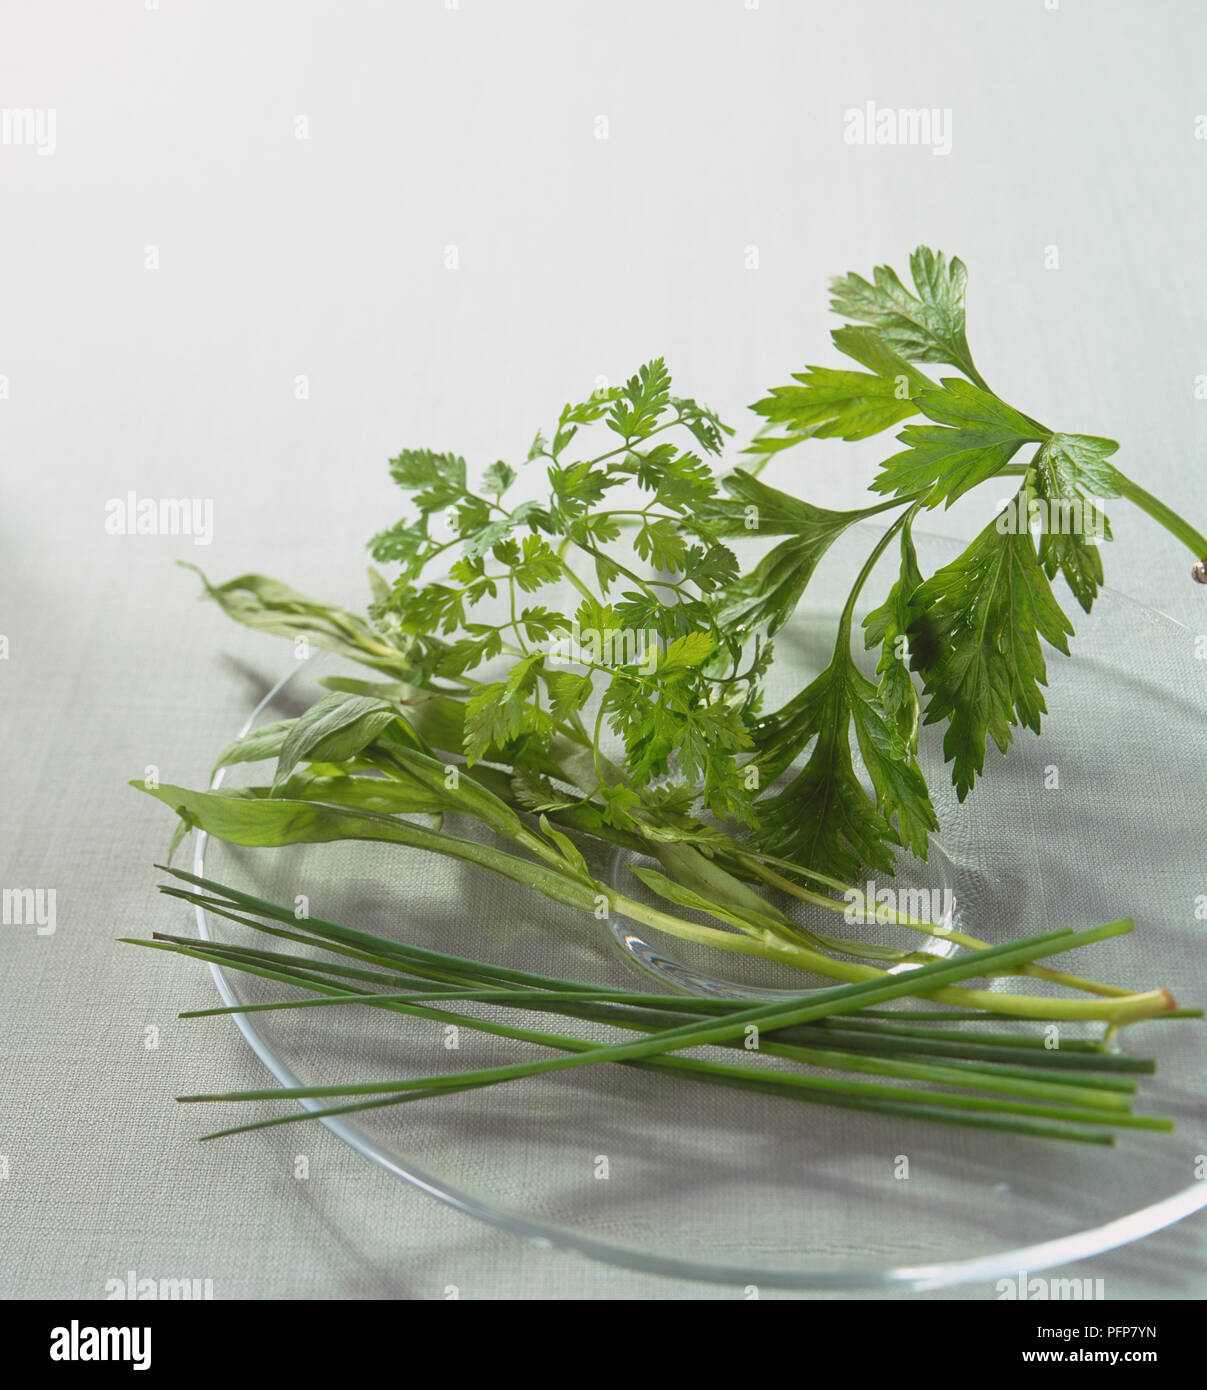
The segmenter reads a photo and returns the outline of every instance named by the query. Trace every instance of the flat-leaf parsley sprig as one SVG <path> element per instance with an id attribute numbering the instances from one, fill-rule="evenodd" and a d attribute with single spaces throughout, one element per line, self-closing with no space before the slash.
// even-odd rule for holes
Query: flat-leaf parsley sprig
<path id="1" fill-rule="evenodd" d="M 876 267 L 871 281 L 851 273 L 832 282 L 832 308 L 849 322 L 831 334 L 837 347 L 866 371 L 810 367 L 752 407 L 767 423 L 750 448 L 754 472 L 783 450 L 814 438 L 864 439 L 908 420 L 896 439 L 904 447 L 884 461 L 871 487 L 903 511 L 889 532 L 900 537 L 900 573 L 886 601 L 863 619 L 866 648 L 879 650 L 875 696 L 849 662 L 850 605 L 843 615 L 833 664 L 809 688 L 763 721 L 755 732 L 756 756 L 779 770 L 812 745 L 809 760 L 788 787 L 760 805 L 761 842 L 808 865 L 849 873 L 863 864 L 890 869 L 897 845 L 922 853 L 935 819 L 913 758 L 919 723 L 945 725 L 943 747 L 960 801 L 983 772 L 988 738 L 1005 753 L 1018 725 L 1040 732 L 1047 678 L 1044 645 L 1067 655 L 1073 628 L 1051 586 L 1059 574 L 1080 606 L 1089 613 L 1104 577 L 1100 543 L 1112 537 L 1102 499 L 1129 499 L 1171 532 L 1195 556 L 1194 578 L 1207 583 L 1207 537 L 1119 470 L 1113 459 L 1119 445 L 1099 436 L 1057 432 L 1006 403 L 989 387 L 974 363 L 965 332 L 966 268 L 922 246 L 911 256 L 912 292 L 889 266 Z M 959 556 L 925 579 L 919 570 L 910 530 L 917 516 L 1000 477 L 1018 479 L 1017 492 Z M 795 562 L 810 572 L 820 553 L 859 514 L 843 513 L 789 544 L 779 564 L 786 572 Z M 799 585 L 786 594 L 774 574 L 755 572 L 736 586 L 746 604 L 775 602 L 774 621 L 784 622 L 800 595 Z M 851 724 L 874 787 L 869 792 L 850 770 Z M 933 380 L 918 365 L 951 365 L 964 375 Z M 752 492 L 755 483 L 739 472 L 740 487 Z"/>

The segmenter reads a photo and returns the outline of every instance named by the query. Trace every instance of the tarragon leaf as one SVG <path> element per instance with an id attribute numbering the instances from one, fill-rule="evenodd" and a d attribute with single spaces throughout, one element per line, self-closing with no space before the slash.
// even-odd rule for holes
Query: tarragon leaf
<path id="1" fill-rule="evenodd" d="M 294 721 L 281 747 L 273 782 L 274 789 L 279 789 L 301 760 L 338 763 L 354 757 L 388 726 L 396 722 L 403 725 L 398 708 L 387 702 L 363 696 L 333 692 L 324 696 Z"/>
<path id="2" fill-rule="evenodd" d="M 290 718 L 259 726 L 225 746 L 213 764 L 213 771 L 232 765 L 278 757 L 295 721 Z"/>
<path id="3" fill-rule="evenodd" d="M 281 582 L 259 574 L 244 574 L 219 585 L 213 585 L 199 568 L 181 560 L 182 567 L 192 569 L 200 576 L 206 597 L 216 602 L 228 616 L 248 627 L 322 647 L 395 677 L 409 678 L 418 671 L 421 656 L 409 638 L 403 639 L 402 648 L 392 655 L 383 650 L 380 637 L 363 617 L 337 606 L 316 602 Z"/>

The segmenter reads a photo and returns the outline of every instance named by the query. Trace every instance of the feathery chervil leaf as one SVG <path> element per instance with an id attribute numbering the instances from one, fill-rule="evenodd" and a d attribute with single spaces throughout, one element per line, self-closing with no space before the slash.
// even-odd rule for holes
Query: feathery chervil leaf
<path id="1" fill-rule="evenodd" d="M 515 481 L 516 473 L 503 461 L 499 461 L 487 467 L 482 478 L 482 487 L 497 498 L 501 496 L 511 485 Z"/>
<path id="2" fill-rule="evenodd" d="M 608 426 L 627 441 L 647 436 L 655 426 L 661 413 L 669 405 L 671 379 L 662 358 L 658 358 L 643 366 L 625 385 L 621 399 L 614 404 L 607 417 Z"/>
<path id="3" fill-rule="evenodd" d="M 694 631 L 673 639 L 658 664 L 658 674 L 664 677 L 679 671 L 687 671 L 702 664 L 711 654 L 714 644 L 710 632 Z"/>
<path id="4" fill-rule="evenodd" d="M 735 756 L 749 749 L 752 742 L 738 711 L 721 702 L 701 701 L 691 679 L 695 665 L 706 658 L 712 644 L 707 634 L 691 633 L 674 641 L 659 664 L 657 687 L 626 674 L 618 675 L 604 700 L 611 728 L 624 739 L 628 773 L 639 786 L 669 775 L 675 764 L 696 786 L 696 794 L 718 817 L 748 817 L 751 797 L 742 780 L 742 769 Z"/>
<path id="5" fill-rule="evenodd" d="M 404 490 L 416 494 L 413 500 L 422 513 L 441 510 L 461 498 L 466 492 L 466 466 L 464 458 L 449 453 L 439 454 L 427 449 L 403 451 L 389 462 L 391 478 Z"/>
<path id="6" fill-rule="evenodd" d="M 897 437 L 908 448 L 886 460 L 871 487 L 880 493 L 909 496 L 930 488 L 924 503 L 932 507 L 944 500 L 948 506 L 962 494 L 1000 471 L 1024 443 L 1043 441 L 1047 432 L 985 390 L 958 378 L 944 378 L 939 387 L 920 393 L 915 404 L 935 424 L 906 426 Z"/>
<path id="7" fill-rule="evenodd" d="M 513 575 L 518 586 L 525 592 L 532 592 L 543 586 L 555 582 L 561 575 L 561 567 L 556 554 L 548 543 L 534 533 L 523 537 L 519 559 L 513 564 Z"/>
<path id="8" fill-rule="evenodd" d="M 691 398 L 670 397 L 670 405 L 674 407 L 682 424 L 693 436 L 705 451 L 714 455 L 722 453 L 724 435 L 733 435 L 733 429 L 723 423 L 716 413 Z"/>
<path id="9" fill-rule="evenodd" d="M 639 529 L 633 539 L 634 552 L 643 560 L 649 560 L 655 569 L 670 572 L 682 571 L 687 549 L 686 542 L 672 521 L 664 519 L 648 521 Z"/>
<path id="10" fill-rule="evenodd" d="M 717 542 L 706 547 L 694 546 L 688 550 L 684 561 L 686 576 L 703 594 L 733 582 L 738 577 L 739 569 L 737 558 L 729 548 Z"/>
<path id="11" fill-rule="evenodd" d="M 912 603 L 916 615 L 909 632 L 916 665 L 921 670 L 928 699 L 924 723 L 948 722 L 942 745 L 960 801 L 964 799 L 983 769 L 987 736 L 1005 753 L 1016 725 L 1021 724 L 1038 733 L 1046 706 L 1040 689 L 1048 681 L 1040 639 L 1067 655 L 1072 628 L 1054 596 L 1029 532 L 999 528 L 999 518 L 986 527 L 963 553 L 916 589 Z"/>
<path id="12" fill-rule="evenodd" d="M 465 704 L 464 747 L 467 763 L 471 766 L 523 735 L 534 735 L 538 742 L 547 742 L 553 731 L 550 716 L 524 697 L 536 675 L 534 666 L 538 658 L 528 658 L 518 672 L 514 671 L 507 682 L 492 682 L 478 687 Z"/>
<path id="13" fill-rule="evenodd" d="M 399 563 L 404 566 L 408 577 L 416 577 L 423 568 L 423 558 L 432 545 L 427 529 L 427 518 L 416 520 L 404 518 L 391 527 L 376 534 L 369 543 L 369 549 L 374 559 L 381 563 Z"/>

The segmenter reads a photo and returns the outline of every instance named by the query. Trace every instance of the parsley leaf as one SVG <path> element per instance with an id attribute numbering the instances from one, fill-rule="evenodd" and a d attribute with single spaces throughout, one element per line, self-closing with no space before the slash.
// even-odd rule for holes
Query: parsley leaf
<path id="1" fill-rule="evenodd" d="M 721 615 L 725 624 L 746 633 L 763 626 L 771 636 L 791 616 L 818 563 L 839 535 L 854 523 L 877 514 L 882 507 L 840 512 L 817 507 L 773 488 L 740 469 L 723 480 L 733 502 L 718 502 L 703 512 L 708 521 L 722 535 L 759 534 L 788 536 L 748 573 L 727 589 Z"/>
<path id="2" fill-rule="evenodd" d="M 880 705 L 909 749 L 916 750 L 920 715 L 920 702 L 910 670 L 908 630 L 914 615 L 912 606 L 914 595 L 923 582 L 911 533 L 912 511 L 904 520 L 901 536 L 901 563 L 899 576 L 882 605 L 868 613 L 863 620 L 866 648 L 882 647 L 877 669 L 880 679 L 877 694 Z"/>
<path id="3" fill-rule="evenodd" d="M 1048 681 L 1040 639 L 1067 655 L 1072 628 L 1052 592 L 1029 531 L 1001 531 L 996 520 L 988 525 L 963 553 L 924 582 L 913 594 L 914 619 L 909 634 L 928 698 L 924 723 L 948 722 L 942 747 L 947 760 L 953 762 L 953 783 L 962 802 L 983 770 L 987 736 L 1004 752 L 1008 750 L 1014 726 L 1021 724 L 1038 733 L 1046 706 L 1040 689 Z"/>
<path id="4" fill-rule="evenodd" d="M 948 263 L 944 255 L 920 246 L 909 259 L 916 294 L 910 292 L 889 266 L 875 267 L 872 283 L 853 273 L 832 280 L 831 307 L 845 318 L 875 326 L 883 343 L 910 362 L 945 363 L 955 366 L 976 381 L 977 375 L 965 334 L 965 294 L 967 275 L 965 264 L 956 257 Z"/>
<path id="5" fill-rule="evenodd" d="M 786 425 L 800 437 L 838 437 L 851 441 L 869 437 L 916 413 L 917 408 L 910 397 L 907 380 L 899 383 L 892 378 L 865 373 L 810 366 L 802 373 L 793 373 L 793 379 L 798 385 L 772 388 L 770 395 L 751 406 L 754 411 L 776 425 Z"/>
<path id="6" fill-rule="evenodd" d="M 1098 542 L 1112 538 L 1107 517 L 1092 499 L 1119 496 L 1119 475 L 1107 460 L 1119 448 L 1115 441 L 1096 437 L 1056 433 L 1052 435 L 1036 453 L 1028 476 L 1035 493 L 1045 504 L 1039 511 L 1042 528 L 1038 554 L 1050 580 L 1060 571 L 1083 610 L 1089 612 L 1103 580 L 1103 564 Z"/>
<path id="7" fill-rule="evenodd" d="M 871 487 L 878 492 L 910 497 L 929 487 L 925 505 L 932 507 L 945 499 L 947 506 L 968 490 L 998 473 L 1024 443 L 1044 441 L 1048 434 L 991 393 L 958 378 L 944 378 L 939 387 L 919 393 L 916 406 L 936 424 L 905 426 L 897 438 L 909 447 L 885 461 Z"/>
<path id="8" fill-rule="evenodd" d="M 863 710 L 865 737 L 875 743 L 867 713 L 876 688 L 858 672 L 841 642 L 830 665 L 776 716 L 777 738 L 796 747 L 814 741 L 808 762 L 783 791 L 759 802 L 759 836 L 765 848 L 806 868 L 818 868 L 853 881 L 864 865 L 889 872 L 895 860 L 887 845 L 896 834 L 856 775 L 851 752 L 850 727 L 856 705 Z M 882 719 L 876 733 L 886 733 L 885 747 L 892 747 L 892 732 Z M 759 764 L 765 766 L 760 748 Z"/>

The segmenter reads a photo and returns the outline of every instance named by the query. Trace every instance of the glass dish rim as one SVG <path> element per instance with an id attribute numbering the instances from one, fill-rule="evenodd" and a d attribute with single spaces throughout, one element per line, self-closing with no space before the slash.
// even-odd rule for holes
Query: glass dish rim
<path id="1" fill-rule="evenodd" d="M 498 1209 L 427 1174 L 386 1149 L 338 1116 L 318 1121 L 357 1154 L 437 1201 L 539 1248 L 575 1254 L 628 1271 L 726 1286 L 757 1286 L 811 1292 L 923 1292 L 1017 1276 L 1020 1269 L 1033 1273 L 1078 1261 L 1125 1246 L 1172 1225 L 1207 1206 L 1207 1183 L 1198 1181 L 1136 1211 L 1092 1227 L 1044 1241 L 972 1257 L 883 1267 L 855 1263 L 775 1270 L 729 1265 L 722 1266 L 641 1252 Z M 255 1028 L 252 1014 L 235 1013 L 231 1017 L 250 1048 L 283 1087 L 303 1085 Z M 282 690 L 315 660 L 313 655 L 298 664 L 271 687 L 247 717 L 236 736 L 243 738 Z M 1118 590 L 1103 585 L 1101 592 L 1188 632 L 1187 624 Z M 222 1002 L 229 1007 L 239 1002 L 220 965 L 209 966 Z M 208 834 L 196 832 L 192 871 L 204 877 Z M 194 908 L 200 937 L 213 941 L 206 909 L 199 905 Z M 322 1100 L 299 1097 L 298 1105 L 309 1110 L 322 1109 Z M 927 531 L 924 538 L 964 545 L 958 538 Z M 210 789 L 221 787 L 226 769 L 219 769 L 210 780 Z"/>

